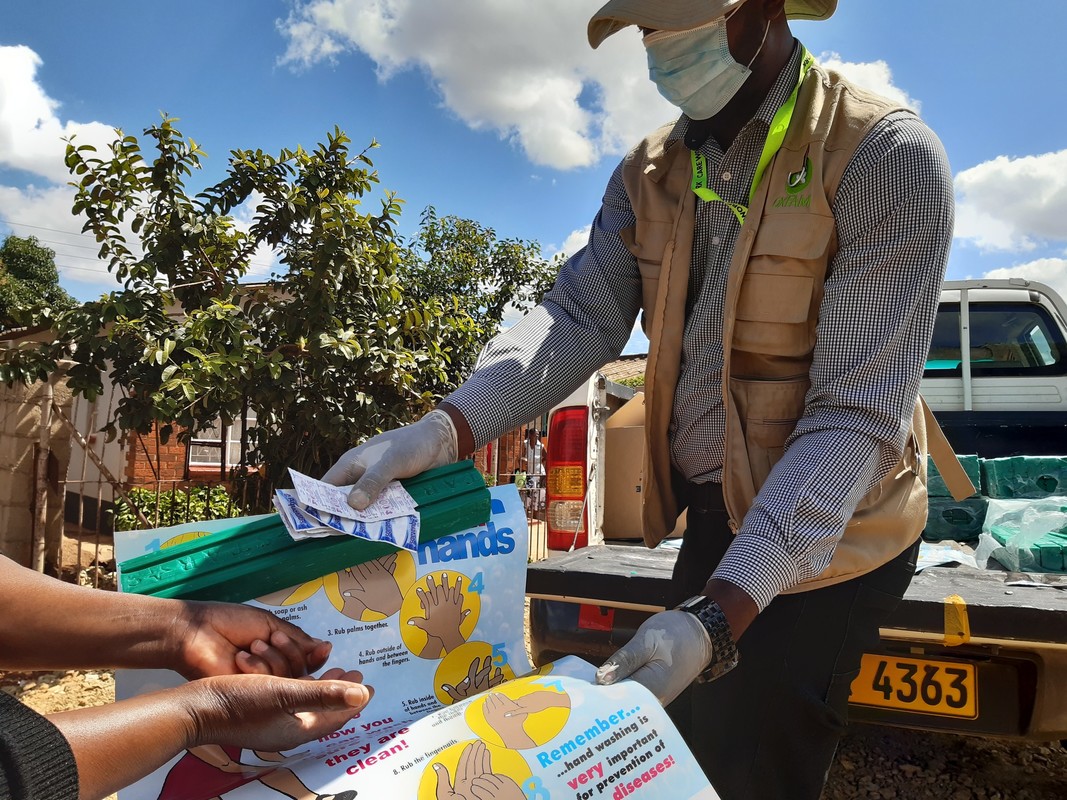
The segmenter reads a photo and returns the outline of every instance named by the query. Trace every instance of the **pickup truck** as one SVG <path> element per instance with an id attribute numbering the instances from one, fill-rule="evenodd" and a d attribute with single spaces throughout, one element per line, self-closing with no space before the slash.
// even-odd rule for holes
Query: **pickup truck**
<path id="1" fill-rule="evenodd" d="M 865 655 L 850 698 L 851 719 L 920 729 L 1040 741 L 1067 740 L 1067 575 L 1023 575 L 956 565 L 928 567 L 916 575 L 903 600 L 882 629 L 879 648 Z M 538 665 L 572 653 L 599 664 L 627 640 L 646 617 L 664 608 L 677 541 L 649 550 L 639 540 L 634 496 L 620 497 L 612 473 L 629 464 L 634 491 L 640 484 L 640 428 L 629 432 L 625 450 L 618 435 L 610 436 L 610 417 L 630 400 L 634 391 L 594 374 L 589 384 L 552 412 L 549 421 L 547 468 L 547 522 L 550 557 L 528 566 L 532 657 Z M 1013 279 L 945 283 L 921 390 L 957 453 L 989 459 L 1023 455 L 1061 456 L 1067 453 L 1067 305 L 1048 285 Z"/>

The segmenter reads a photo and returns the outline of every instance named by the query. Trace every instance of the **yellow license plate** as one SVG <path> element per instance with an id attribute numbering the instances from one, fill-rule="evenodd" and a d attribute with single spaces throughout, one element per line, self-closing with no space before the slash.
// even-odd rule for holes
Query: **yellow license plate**
<path id="1" fill-rule="evenodd" d="M 863 654 L 860 672 L 851 685 L 850 703 L 859 705 L 906 710 L 911 712 L 975 719 L 978 713 L 976 669 L 973 665 L 964 663 L 879 655 Z"/>

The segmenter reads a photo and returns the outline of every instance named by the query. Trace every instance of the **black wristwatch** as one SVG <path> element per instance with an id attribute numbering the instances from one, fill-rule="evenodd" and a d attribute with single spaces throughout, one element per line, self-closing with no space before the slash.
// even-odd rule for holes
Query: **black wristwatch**
<path id="1" fill-rule="evenodd" d="M 709 635 L 712 645 L 712 660 L 697 678 L 697 682 L 706 682 L 717 679 L 737 666 L 739 658 L 738 653 L 727 618 L 717 602 L 703 595 L 697 595 L 680 604 L 677 609 L 694 615 L 701 623 Z"/>

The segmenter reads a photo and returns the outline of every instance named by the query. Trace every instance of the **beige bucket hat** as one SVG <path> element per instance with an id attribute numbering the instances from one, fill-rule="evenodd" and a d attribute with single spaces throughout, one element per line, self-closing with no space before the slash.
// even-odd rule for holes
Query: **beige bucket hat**
<path id="1" fill-rule="evenodd" d="M 685 30 L 716 20 L 746 0 L 609 0 L 591 19 L 588 25 L 588 38 L 592 47 L 596 48 L 609 36 L 631 25 L 659 30 Z M 785 0 L 785 11 L 788 18 L 818 20 L 825 19 L 832 15 L 837 5 L 837 0 Z"/>

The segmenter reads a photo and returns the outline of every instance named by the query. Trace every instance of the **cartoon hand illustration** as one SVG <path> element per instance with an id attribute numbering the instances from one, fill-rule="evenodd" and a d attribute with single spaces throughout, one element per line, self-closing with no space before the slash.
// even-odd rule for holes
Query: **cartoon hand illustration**
<path id="1" fill-rule="evenodd" d="M 463 750 L 456 768 L 455 784 L 450 778 L 447 767 L 439 763 L 433 764 L 437 780 L 436 800 L 478 800 L 473 792 L 473 781 L 491 771 L 490 756 L 485 744 L 480 740 L 470 744 Z"/>
<path id="2" fill-rule="evenodd" d="M 467 676 L 455 686 L 443 683 L 441 688 L 451 697 L 454 702 L 462 700 L 487 690 L 504 682 L 505 677 L 499 666 L 493 670 L 491 662 L 491 656 L 486 656 L 483 664 L 482 659 L 475 657 L 469 667 Z"/>
<path id="3" fill-rule="evenodd" d="M 364 614 L 367 610 L 367 606 L 362 598 L 363 593 L 357 586 L 357 582 L 352 576 L 348 569 L 337 572 L 338 589 L 343 601 L 341 613 L 350 618 L 357 620 L 362 620 Z"/>
<path id="4" fill-rule="evenodd" d="M 472 796 L 474 800 L 526 800 L 526 796 L 516 782 L 508 776 L 500 774 L 488 773 L 475 779 L 472 783 Z"/>
<path id="5" fill-rule="evenodd" d="M 433 575 L 428 578 L 428 588 L 425 590 L 420 587 L 416 591 L 425 614 L 424 618 L 413 617 L 408 623 L 422 629 L 430 640 L 437 639 L 446 654 L 466 641 L 460 629 L 463 622 L 471 612 L 463 609 L 465 596 L 462 591 L 462 576 L 456 576 L 454 586 L 449 586 L 447 573 L 442 573 L 441 583 L 437 584 Z M 423 654 L 433 653 L 428 644 Z"/>
<path id="6" fill-rule="evenodd" d="M 345 604 L 342 614 L 359 620 L 365 610 L 371 610 L 389 617 L 399 611 L 402 604 L 403 596 L 394 576 L 397 554 L 390 554 L 380 559 L 351 567 L 337 573 L 339 590 Z"/>
<path id="7" fill-rule="evenodd" d="M 570 708 L 569 698 L 566 694 L 545 690 L 540 690 L 523 696 L 516 701 L 522 712 L 527 714 L 534 713 L 551 708 Z"/>
<path id="8" fill-rule="evenodd" d="M 524 731 L 524 726 L 528 713 L 517 701 L 500 693 L 491 693 L 486 697 L 483 708 L 483 712 L 487 723 L 500 737 L 505 747 L 509 749 L 524 749 L 534 747 L 537 743 Z"/>

